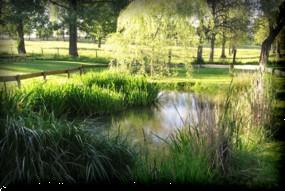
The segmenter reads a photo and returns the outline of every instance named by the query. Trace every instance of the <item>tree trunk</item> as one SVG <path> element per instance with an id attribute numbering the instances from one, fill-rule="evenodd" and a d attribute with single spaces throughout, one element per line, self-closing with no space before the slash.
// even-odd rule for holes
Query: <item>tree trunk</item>
<path id="1" fill-rule="evenodd" d="M 269 35 L 267 37 L 263 42 L 261 48 L 259 63 L 262 72 L 264 70 L 268 60 L 269 51 L 272 43 L 276 37 L 285 25 L 285 20 L 282 14 L 282 12 L 285 12 L 285 0 L 279 7 L 279 14 L 276 18 L 276 22 L 275 27 L 270 27 Z"/>
<path id="2" fill-rule="evenodd" d="M 18 40 L 18 44 L 17 48 L 18 50 L 18 54 L 26 54 L 25 46 L 24 37 L 23 22 L 21 19 L 17 24 L 16 29 L 17 27 Z"/>
<path id="3" fill-rule="evenodd" d="M 211 37 L 211 47 L 209 61 L 211 63 L 213 63 L 214 59 L 214 54 L 215 40 L 215 34 L 213 33 Z"/>
<path id="4" fill-rule="evenodd" d="M 77 7 L 77 3 L 76 0 L 70 0 L 69 3 L 69 17 L 70 15 L 69 22 L 69 55 L 77 57 L 78 56 L 77 43 L 77 15 L 76 11 Z"/>
<path id="5" fill-rule="evenodd" d="M 222 58 L 226 58 L 225 51 L 226 38 L 224 33 L 223 31 L 222 40 L 222 52 L 220 57 Z"/>
<path id="6" fill-rule="evenodd" d="M 271 31 L 269 35 L 263 42 L 261 48 L 259 63 L 260 66 L 263 71 L 268 61 L 269 51 L 272 43 L 277 34 L 272 32 Z"/>
<path id="7" fill-rule="evenodd" d="M 230 70 L 231 72 L 234 68 L 234 66 L 236 62 L 236 54 L 237 50 L 235 46 L 233 46 L 232 50 L 233 56 L 233 60 L 231 65 L 230 66 Z"/>
<path id="8" fill-rule="evenodd" d="M 98 39 L 98 48 L 101 48 L 101 42 L 102 38 L 100 36 Z"/>
<path id="9" fill-rule="evenodd" d="M 203 49 L 203 45 L 199 45 L 197 51 L 197 63 L 199 66 L 200 68 L 203 61 L 202 55 Z"/>

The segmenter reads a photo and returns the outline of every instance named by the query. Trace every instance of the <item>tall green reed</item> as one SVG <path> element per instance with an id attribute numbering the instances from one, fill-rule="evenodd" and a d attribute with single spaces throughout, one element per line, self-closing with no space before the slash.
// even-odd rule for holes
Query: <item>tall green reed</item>
<path id="1" fill-rule="evenodd" d="M 25 116 L 19 115 L 8 115 L 0 119 L 2 125 L 0 131 L 0 181 L 1 186 L 13 183 L 26 183 L 51 182 L 82 183 L 91 183 L 119 181 L 128 176 L 130 168 L 134 161 L 134 150 L 122 135 L 108 135 L 100 133 L 96 134 L 88 131 L 84 126 L 64 121 L 59 121 L 52 115 L 43 117 L 36 113 L 30 113 Z"/>
<path id="2" fill-rule="evenodd" d="M 183 183 L 204 184 L 234 184 L 252 187 L 275 187 L 278 183 L 278 161 L 280 154 L 280 148 L 278 144 L 271 139 L 271 131 L 267 127 L 270 117 L 266 111 L 269 111 L 273 96 L 267 80 L 261 78 L 257 75 L 252 75 L 251 77 L 245 76 L 233 80 L 228 89 L 226 98 L 222 104 L 217 104 L 214 108 L 202 102 L 197 104 L 196 108 L 198 119 L 191 124 L 185 124 L 183 128 L 176 131 L 169 139 L 163 140 L 166 144 L 166 151 L 162 152 L 156 151 L 152 153 L 142 153 L 142 159 L 138 161 L 135 169 L 133 173 L 134 178 L 138 181 L 149 183 L 154 181 Z M 258 81 L 265 80 L 261 89 L 256 86 Z"/>

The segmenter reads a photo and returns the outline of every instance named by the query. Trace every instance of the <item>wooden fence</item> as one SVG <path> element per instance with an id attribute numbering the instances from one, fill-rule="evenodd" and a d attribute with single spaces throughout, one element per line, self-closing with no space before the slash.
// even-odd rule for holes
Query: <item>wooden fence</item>
<path id="1" fill-rule="evenodd" d="M 11 76 L 0 76 L 0 82 L 3 82 L 6 89 L 6 82 L 15 81 L 16 81 L 19 88 L 21 87 L 21 80 L 34 78 L 42 76 L 45 81 L 48 75 L 68 74 L 67 75 L 67 77 L 70 78 L 71 73 L 79 72 L 81 76 L 84 72 L 84 69 L 89 68 L 106 67 L 109 65 L 103 64 L 98 64 L 94 65 L 94 64 L 92 65 L 82 65 L 79 67 L 67 69 L 57 70 L 45 71 L 32 73 L 26 74 L 17 75 Z"/>

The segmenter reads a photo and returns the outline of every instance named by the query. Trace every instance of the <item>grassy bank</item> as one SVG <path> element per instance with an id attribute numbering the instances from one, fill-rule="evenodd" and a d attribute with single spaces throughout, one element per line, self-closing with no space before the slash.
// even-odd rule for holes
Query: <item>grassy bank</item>
<path id="1" fill-rule="evenodd" d="M 109 71 L 105 72 L 97 73 L 90 73 L 80 77 L 79 76 L 62 83 L 60 81 L 56 82 L 52 81 L 42 82 L 36 82 L 27 84 L 20 89 L 14 89 L 9 97 L 14 104 L 16 104 L 19 111 L 25 110 L 29 110 L 37 112 L 52 112 L 57 116 L 93 116 L 115 113 L 123 110 L 129 107 L 138 106 L 145 106 L 154 103 L 157 97 L 158 89 L 156 85 L 148 83 L 145 77 L 141 76 L 131 76 L 128 74 L 120 72 L 120 73 Z"/>
<path id="2" fill-rule="evenodd" d="M 96 127 L 84 123 L 82 115 L 100 115 L 119 111 L 128 107 L 149 104 L 155 101 L 157 91 L 157 87 L 147 82 L 143 76 L 131 77 L 127 74 L 111 72 L 91 73 L 82 78 L 78 77 L 66 82 L 36 82 L 32 84 L 26 84 L 20 89 L 14 89 L 8 92 L 0 91 L 0 121 L 2 125 L 0 129 L 0 181 L 0 186 L 18 183 L 32 184 L 52 182 L 79 183 L 125 182 L 130 174 L 130 170 L 134 164 L 136 156 L 136 151 L 130 142 L 119 132 L 96 131 Z M 79 122 L 67 120 L 63 116 L 81 117 Z M 61 119 L 56 118 L 61 115 Z"/>

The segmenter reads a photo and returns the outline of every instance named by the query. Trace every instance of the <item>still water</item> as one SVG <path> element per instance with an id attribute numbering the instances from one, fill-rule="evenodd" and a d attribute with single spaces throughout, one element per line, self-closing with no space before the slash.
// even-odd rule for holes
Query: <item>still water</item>
<path id="1" fill-rule="evenodd" d="M 118 114 L 107 117 L 96 119 L 96 127 L 112 130 L 118 130 L 127 134 L 134 138 L 133 141 L 138 141 L 159 142 L 163 139 L 167 139 L 177 129 L 197 124 L 201 120 L 211 116 L 213 105 L 207 99 L 206 97 L 202 97 L 189 92 L 164 91 L 159 93 L 158 98 L 158 103 L 154 106 L 136 109 L 129 109 Z"/>

